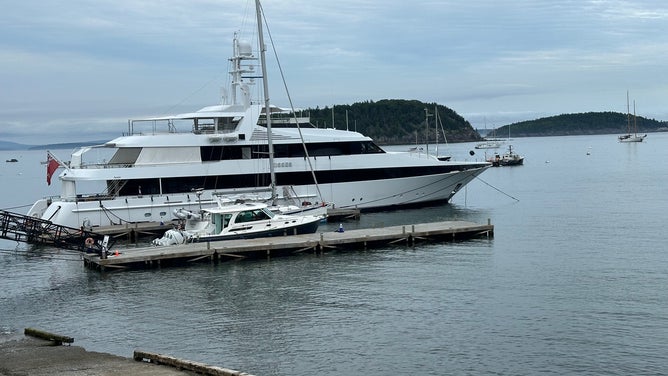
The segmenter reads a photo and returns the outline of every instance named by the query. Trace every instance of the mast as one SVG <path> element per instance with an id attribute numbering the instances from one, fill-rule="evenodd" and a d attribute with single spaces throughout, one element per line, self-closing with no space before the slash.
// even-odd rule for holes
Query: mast
<path id="1" fill-rule="evenodd" d="M 425 117 L 426 137 L 426 141 L 425 139 L 426 147 L 426 153 L 428 156 L 429 152 L 429 128 L 428 119 L 430 115 L 427 108 L 424 109 L 425 113 Z"/>
<path id="2" fill-rule="evenodd" d="M 629 97 L 629 93 L 627 89 L 627 132 L 630 136 L 631 133 L 630 116 Z"/>
<path id="3" fill-rule="evenodd" d="M 434 106 L 435 125 L 436 145 L 436 150 L 435 154 L 438 159 L 439 156 L 439 141 L 438 122 L 438 110 L 436 102 Z"/>
<path id="4" fill-rule="evenodd" d="M 637 136 L 637 126 L 636 109 L 636 104 L 634 99 L 634 136 Z"/>
<path id="5" fill-rule="evenodd" d="M 266 48 L 264 42 L 262 24 L 262 18 L 260 0 L 255 0 L 256 7 L 257 23 L 261 65 L 264 97 L 267 134 L 268 148 L 270 168 L 270 177 L 271 183 L 270 187 L 271 191 L 271 201 L 274 202 L 276 198 L 276 180 L 274 168 L 274 152 L 271 126 L 270 105 L 270 100 L 268 86 L 266 62 L 265 56 Z"/>

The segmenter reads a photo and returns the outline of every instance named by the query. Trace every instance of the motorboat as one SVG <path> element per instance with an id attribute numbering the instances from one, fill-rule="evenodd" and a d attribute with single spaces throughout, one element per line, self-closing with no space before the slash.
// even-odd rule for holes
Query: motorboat
<path id="1" fill-rule="evenodd" d="M 496 167 L 501 166 L 508 166 L 523 165 L 524 157 L 518 154 L 513 151 L 512 145 L 508 145 L 508 152 L 501 154 L 495 154 L 491 157 L 486 160 Z"/>
<path id="2" fill-rule="evenodd" d="M 37 200 L 28 211 L 28 215 L 68 227 L 85 228 L 143 222 L 166 222 L 176 219 L 172 211 L 182 208 L 193 212 L 203 208 L 218 208 L 216 196 L 237 194 L 270 187 L 279 197 L 286 189 L 298 203 L 307 202 L 317 205 L 325 202 L 337 208 L 351 208 L 363 211 L 389 209 L 448 201 L 468 183 L 491 165 L 484 161 L 442 161 L 428 153 L 387 152 L 369 137 L 353 131 L 314 127 L 308 118 L 292 108 L 281 108 L 264 102 L 254 89 L 259 78 L 266 77 L 264 52 L 234 34 L 229 70 L 231 86 L 220 102 L 193 112 L 128 120 L 126 134 L 102 144 L 83 147 L 74 151 L 67 162 L 49 152 L 47 182 L 59 169 L 60 195 Z"/>
<path id="3" fill-rule="evenodd" d="M 252 202 L 238 204 L 222 205 L 215 208 L 203 209 L 198 213 L 189 212 L 184 210 L 177 211 L 175 215 L 182 219 L 182 223 L 177 228 L 168 230 L 161 238 L 152 240 L 152 244 L 160 246 L 179 244 L 190 242 L 202 242 L 235 239 L 244 239 L 293 235 L 315 233 L 321 220 L 319 215 L 291 215 L 277 214 L 270 210 L 266 204 Z"/>

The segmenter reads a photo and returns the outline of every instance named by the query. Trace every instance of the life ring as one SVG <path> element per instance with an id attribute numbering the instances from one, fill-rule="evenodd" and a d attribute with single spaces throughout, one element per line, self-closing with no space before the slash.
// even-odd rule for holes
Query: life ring
<path id="1" fill-rule="evenodd" d="M 92 247 L 94 244 L 94 239 L 90 237 L 89 237 L 85 239 L 85 245 L 88 247 Z"/>

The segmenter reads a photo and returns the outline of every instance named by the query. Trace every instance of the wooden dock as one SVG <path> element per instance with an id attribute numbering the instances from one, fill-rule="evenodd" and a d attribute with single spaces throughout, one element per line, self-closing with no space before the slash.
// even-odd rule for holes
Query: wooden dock
<path id="1" fill-rule="evenodd" d="M 346 249 L 364 249 L 395 244 L 399 245 L 412 246 L 419 242 L 432 241 L 458 241 L 482 237 L 493 238 L 494 227 L 489 220 L 486 225 L 460 221 L 449 221 L 352 230 L 341 232 L 326 232 L 278 237 L 230 240 L 213 242 L 192 243 L 181 245 L 159 247 L 155 246 L 122 250 L 118 255 L 114 249 L 110 250 L 111 254 L 105 259 L 93 254 L 84 254 L 83 259 L 86 266 L 92 269 L 102 270 L 157 267 L 188 264 L 195 262 L 216 262 L 254 258 L 266 258 L 299 254 L 305 252 L 320 253 L 333 250 Z"/>
<path id="2" fill-rule="evenodd" d="M 178 221 L 161 222 L 144 222 L 128 223 L 117 225 L 93 227 L 96 234 L 108 235 L 113 238 L 126 241 L 129 243 L 136 243 L 141 237 L 154 237 L 157 235 L 161 236 L 168 230 L 175 227 Z"/>

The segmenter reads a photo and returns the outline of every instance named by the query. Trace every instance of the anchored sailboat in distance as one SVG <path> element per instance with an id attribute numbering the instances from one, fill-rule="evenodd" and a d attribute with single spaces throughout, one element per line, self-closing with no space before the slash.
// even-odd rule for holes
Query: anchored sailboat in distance
<path id="1" fill-rule="evenodd" d="M 631 128 L 630 112 L 629 103 L 629 95 L 627 90 L 627 133 L 618 137 L 619 142 L 629 143 L 630 142 L 642 142 L 647 136 L 646 134 L 642 135 L 637 135 L 637 126 L 635 104 L 635 99 L 634 102 L 633 125 Z M 633 134 L 631 132 L 633 128 Z"/>
<path id="2" fill-rule="evenodd" d="M 364 211 L 448 201 L 469 182 L 491 166 L 486 162 L 439 161 L 435 156 L 426 153 L 386 152 L 370 138 L 354 131 L 315 128 L 307 117 L 286 116 L 293 111 L 262 103 L 261 94 L 253 91 L 258 74 L 257 56 L 250 44 L 235 38 L 230 68 L 231 80 L 230 96 L 221 103 L 183 114 L 128 120 L 127 134 L 101 145 L 81 148 L 75 151 L 58 176 L 61 186 L 61 197 L 40 199 L 27 211 L 29 215 L 70 227 L 111 225 L 129 222 L 159 222 L 177 219 L 173 211 L 180 209 L 196 212 L 203 208 L 217 208 L 217 196 L 253 192 L 275 183 L 275 192 L 290 192 L 304 201 L 321 200 L 341 208 L 356 208 Z M 268 163 L 270 137 L 274 148 L 273 163 Z"/>

